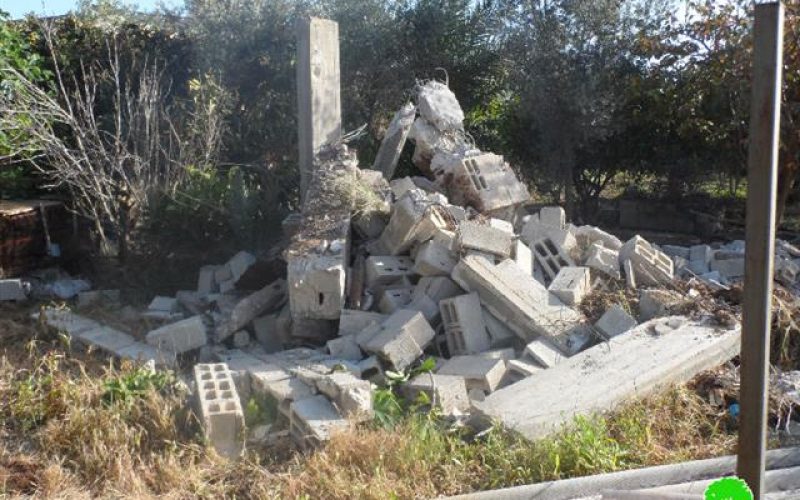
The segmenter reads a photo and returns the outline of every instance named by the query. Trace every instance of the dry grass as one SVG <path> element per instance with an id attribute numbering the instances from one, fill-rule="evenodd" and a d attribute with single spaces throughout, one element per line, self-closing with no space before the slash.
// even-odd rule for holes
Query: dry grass
<path id="1" fill-rule="evenodd" d="M 240 463 L 227 463 L 205 448 L 193 417 L 185 410 L 186 394 L 175 383 L 151 388 L 124 401 L 108 402 L 106 382 L 139 375 L 132 366 L 113 367 L 99 357 L 70 347 L 52 333 L 35 329 L 23 313 L 5 318 L 13 341 L 4 338 L 0 378 L 0 495 L 66 498 L 115 497 L 140 498 L 401 498 L 430 497 L 718 455 L 732 451 L 734 435 L 729 432 L 727 418 L 687 388 L 673 388 L 658 398 L 627 404 L 610 416 L 579 419 L 554 437 L 533 444 L 499 429 L 477 438 L 462 429 L 451 429 L 424 414 L 403 419 L 395 428 L 361 427 L 335 437 L 325 448 L 309 456 L 290 452 L 283 445 L 251 450 Z"/>

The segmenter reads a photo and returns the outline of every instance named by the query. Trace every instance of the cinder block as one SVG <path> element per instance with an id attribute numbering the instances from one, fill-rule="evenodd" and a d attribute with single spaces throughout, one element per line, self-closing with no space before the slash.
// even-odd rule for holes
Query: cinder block
<path id="1" fill-rule="evenodd" d="M 350 425 L 347 419 L 343 418 L 329 400 L 323 394 L 298 400 L 292 403 L 290 407 L 290 434 L 294 442 L 304 451 L 309 451 L 320 446 L 324 442 L 328 441 L 333 433 L 346 430 Z"/>
<path id="2" fill-rule="evenodd" d="M 464 412 L 469 410 L 470 404 L 465 379 L 460 376 L 425 373 L 417 376 L 405 384 L 402 389 L 410 400 L 416 400 L 422 391 L 428 396 L 432 406 L 438 407 L 446 414 L 452 414 L 456 412 Z"/>
<path id="3" fill-rule="evenodd" d="M 412 298 L 413 288 L 402 288 L 385 290 L 381 293 L 378 308 L 382 314 L 390 314 L 410 304 Z"/>
<path id="4" fill-rule="evenodd" d="M 202 347 L 207 344 L 207 328 L 203 320 L 203 317 L 198 315 L 171 324 L 165 325 L 157 329 L 150 331 L 146 336 L 147 343 L 159 349 L 169 351 L 178 354 Z"/>
<path id="5" fill-rule="evenodd" d="M 598 228 L 593 226 L 586 225 L 584 226 L 575 227 L 574 234 L 580 247 L 586 249 L 593 245 L 595 243 L 599 243 L 607 249 L 619 251 L 623 244 L 617 237 Z"/>
<path id="6" fill-rule="evenodd" d="M 548 288 L 549 291 L 558 297 L 561 301 L 570 306 L 574 306 L 580 303 L 584 297 L 590 290 L 590 275 L 589 268 L 585 267 L 563 267 L 556 276 Z"/>
<path id="7" fill-rule="evenodd" d="M 640 236 L 636 235 L 627 242 L 623 246 L 619 254 L 620 261 L 630 260 L 634 270 L 637 284 L 648 286 L 659 286 L 671 281 L 674 275 L 674 266 L 672 260 L 665 254 L 657 250 L 648 242 Z"/>
<path id="8" fill-rule="evenodd" d="M 576 266 L 570 255 L 548 236 L 533 243 L 531 248 L 536 262 L 537 269 L 541 269 L 546 283 L 550 283 L 558 274 L 563 267 L 569 267 Z"/>
<path id="9" fill-rule="evenodd" d="M 326 347 L 331 355 L 345 360 L 358 361 L 362 360 L 364 356 L 361 351 L 355 340 L 355 336 L 351 335 L 342 337 L 338 337 L 327 342 Z"/>
<path id="10" fill-rule="evenodd" d="M 33 313 L 31 317 L 35 320 L 41 319 L 49 326 L 58 330 L 66 333 L 71 336 L 76 336 L 82 332 L 101 327 L 98 322 L 74 313 L 66 309 L 58 309 L 51 307 L 46 307 L 40 312 Z"/>
<path id="11" fill-rule="evenodd" d="M 511 379 L 511 383 L 515 382 L 534 375 L 543 369 L 543 368 L 532 363 L 519 359 L 506 361 L 507 369 L 507 377 Z"/>
<path id="12" fill-rule="evenodd" d="M 490 340 L 484 324 L 480 300 L 477 292 L 441 301 L 439 305 L 449 351 L 451 356 L 473 354 L 487 350 L 491 347 Z"/>
<path id="13" fill-rule="evenodd" d="M 544 368 L 549 368 L 556 365 L 565 357 L 563 353 L 551 343 L 545 339 L 539 338 L 527 344 L 524 353 L 525 356 L 531 359 Z"/>
<path id="14" fill-rule="evenodd" d="M 24 285 L 20 279 L 4 279 L 0 281 L 0 302 L 5 301 L 22 301 L 27 299 Z"/>
<path id="15" fill-rule="evenodd" d="M 302 381 L 297 376 L 291 376 L 288 378 L 284 378 L 268 382 L 258 386 L 263 389 L 264 393 L 272 398 L 277 402 L 279 411 L 287 417 L 291 417 L 291 404 L 296 401 L 304 399 L 313 396 L 316 392 L 315 388 Z M 255 383 L 252 389 L 257 390 Z"/>
<path id="16" fill-rule="evenodd" d="M 506 208 L 519 205 L 529 200 L 530 196 L 526 187 L 518 179 L 503 157 L 489 153 L 463 158 L 453 164 L 453 168 L 439 181 L 444 184 L 451 202 L 457 205 L 474 207 L 478 212 L 487 213 L 501 211 Z"/>
<path id="17" fill-rule="evenodd" d="M 217 267 L 214 273 L 214 278 L 215 282 L 219 284 L 233 279 L 233 275 L 229 263 L 224 264 Z"/>
<path id="18" fill-rule="evenodd" d="M 636 320 L 632 317 L 619 305 L 615 304 L 607 310 L 599 320 L 595 323 L 595 327 L 608 338 L 612 338 L 633 328 L 637 325 Z"/>
<path id="19" fill-rule="evenodd" d="M 392 366 L 396 370 L 405 370 L 423 354 L 423 350 L 434 338 L 434 332 L 421 313 L 402 309 L 394 313 L 378 327 L 371 327 L 357 336 L 357 341 L 364 351 L 378 355 Z"/>
<path id="20" fill-rule="evenodd" d="M 345 302 L 346 272 L 345 257 L 342 253 L 332 255 L 322 255 L 310 254 L 294 256 L 289 259 L 287 270 L 288 287 L 291 310 L 294 318 L 319 319 L 338 319 Z"/>
<path id="21" fill-rule="evenodd" d="M 417 251 L 413 271 L 422 276 L 449 276 L 451 271 L 456 264 L 457 260 L 451 251 L 446 247 L 432 240 L 422 244 Z"/>
<path id="22" fill-rule="evenodd" d="M 340 318 L 338 336 L 356 335 L 370 325 L 379 325 L 389 317 L 387 315 L 373 312 L 344 309 Z"/>
<path id="23" fill-rule="evenodd" d="M 718 271 L 726 280 L 735 280 L 744 276 L 745 268 L 745 258 L 732 258 L 734 259 L 719 260 L 715 259 L 711 261 L 710 267 L 711 271 Z"/>
<path id="24" fill-rule="evenodd" d="M 396 112 L 386 131 L 377 154 L 373 163 L 373 170 L 380 172 L 388 179 L 392 177 L 407 139 L 415 118 L 417 109 L 412 103 L 406 103 L 401 109 Z"/>
<path id="25" fill-rule="evenodd" d="M 349 372 L 338 371 L 324 376 L 316 381 L 316 388 L 331 400 L 342 415 L 352 421 L 360 422 L 368 420 L 373 417 L 371 382 L 361 379 Z"/>
<path id="26" fill-rule="evenodd" d="M 549 206 L 541 208 L 538 214 L 539 218 L 539 223 L 546 226 L 562 229 L 566 227 L 566 217 L 565 210 L 559 206 Z"/>
<path id="27" fill-rule="evenodd" d="M 483 356 L 478 355 L 476 356 L 456 356 L 446 361 L 443 365 L 436 373 L 440 375 L 454 375 L 464 377 L 467 390 L 478 389 L 489 393 L 495 390 L 500 383 L 506 371 L 505 361 L 501 359 L 493 359 Z"/>
<path id="28" fill-rule="evenodd" d="M 384 287 L 398 283 L 405 277 L 411 276 L 415 273 L 414 268 L 414 263 L 409 257 L 381 256 L 370 256 L 365 260 L 366 276 L 366 284 L 368 288 Z"/>
<path id="29" fill-rule="evenodd" d="M 509 258 L 512 252 L 513 236 L 504 230 L 495 228 L 490 226 L 473 221 L 467 221 L 460 223 L 457 229 L 457 243 L 462 252 L 473 250 L 492 254 L 504 258 Z"/>
<path id="30" fill-rule="evenodd" d="M 422 277 L 415 288 L 413 298 L 417 298 L 421 295 L 425 295 L 438 304 L 442 300 L 450 298 L 465 293 L 453 280 L 448 277 Z"/>
<path id="31" fill-rule="evenodd" d="M 533 276 L 534 272 L 534 258 L 531 250 L 525 243 L 520 240 L 515 240 L 513 247 L 514 251 L 513 253 L 515 262 L 520 268 L 524 272 L 528 275 Z"/>
<path id="32" fill-rule="evenodd" d="M 589 248 L 587 257 L 585 261 L 585 266 L 590 268 L 612 278 L 617 279 L 621 279 L 619 252 L 615 250 L 604 247 L 601 243 L 595 242 Z"/>
<path id="33" fill-rule="evenodd" d="M 407 251 L 416 242 L 422 242 L 429 239 L 435 228 L 447 228 L 447 221 L 439 210 L 445 210 L 432 205 L 426 194 L 422 190 L 412 189 L 407 192 L 394 204 L 391 217 L 379 240 L 379 246 L 385 250 L 389 255 L 398 255 Z"/>
<path id="34" fill-rule="evenodd" d="M 233 281 L 237 282 L 253 264 L 255 264 L 257 260 L 253 255 L 245 251 L 240 251 L 229 260 L 228 265 L 230 267 Z"/>
<path id="35" fill-rule="evenodd" d="M 276 309 L 285 302 L 287 293 L 286 282 L 280 279 L 251 294 L 239 301 L 229 310 L 222 311 L 224 318 L 215 328 L 216 341 L 220 342 L 244 327 L 256 318 L 272 310 Z M 300 300 L 296 294 L 295 299 Z M 314 299 L 319 301 L 319 297 Z"/>
<path id="36" fill-rule="evenodd" d="M 114 355 L 126 348 L 131 346 L 136 342 L 134 338 L 128 334 L 107 326 L 100 326 L 93 329 L 82 331 L 75 336 L 78 339 L 85 344 L 97 348 Z"/>
<path id="37" fill-rule="evenodd" d="M 422 313 L 425 318 L 432 326 L 436 326 L 436 325 L 440 319 L 440 312 L 439 305 L 426 295 L 423 294 L 415 296 L 412 292 L 412 301 L 404 307 L 404 308 Z"/>
<path id="38" fill-rule="evenodd" d="M 687 260 L 691 260 L 690 253 L 691 255 L 691 249 L 688 247 L 672 245 L 661 245 L 660 250 L 667 255 L 671 257 L 680 257 Z"/>
<path id="39" fill-rule="evenodd" d="M 497 360 L 507 361 L 516 358 L 516 354 L 514 348 L 503 348 L 501 349 L 495 349 L 490 351 L 486 351 L 477 355 L 488 359 Z"/>
<path id="40" fill-rule="evenodd" d="M 417 188 L 413 180 L 409 177 L 405 177 L 396 179 L 390 181 L 390 187 L 394 195 L 395 199 L 399 199 L 409 191 Z"/>
<path id="41" fill-rule="evenodd" d="M 194 368 L 194 373 L 201 424 L 203 428 L 206 439 L 220 455 L 230 458 L 237 458 L 244 452 L 246 434 L 244 416 L 234 382 L 226 363 L 217 364 L 197 364 Z"/>
<path id="42" fill-rule="evenodd" d="M 501 219 L 492 217 L 494 218 L 490 218 L 488 222 L 490 227 L 501 230 L 514 237 L 514 227 L 512 223 L 508 221 Z"/>
<path id="43" fill-rule="evenodd" d="M 215 274 L 218 266 L 214 265 L 207 265 L 200 268 L 198 279 L 197 291 L 203 294 L 209 294 L 218 291 L 217 283 L 215 279 Z"/>

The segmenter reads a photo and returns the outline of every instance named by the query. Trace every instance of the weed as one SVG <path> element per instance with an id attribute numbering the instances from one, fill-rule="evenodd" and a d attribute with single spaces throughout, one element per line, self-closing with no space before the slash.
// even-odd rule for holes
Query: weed
<path id="1" fill-rule="evenodd" d="M 143 397 L 150 391 L 161 391 L 169 385 L 175 382 L 174 376 L 171 372 L 154 370 L 146 367 L 138 367 L 129 372 L 108 378 L 103 384 L 103 391 L 102 400 L 107 404 L 113 404 L 117 403 L 130 404 L 134 399 Z"/>

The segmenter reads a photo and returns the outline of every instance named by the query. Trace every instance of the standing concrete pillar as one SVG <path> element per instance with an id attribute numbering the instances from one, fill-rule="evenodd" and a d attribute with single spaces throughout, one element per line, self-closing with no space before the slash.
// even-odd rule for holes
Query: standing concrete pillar
<path id="1" fill-rule="evenodd" d="M 323 144 L 341 138 L 341 105 L 339 39 L 338 22 L 313 17 L 299 20 L 297 27 L 297 81 L 299 148 L 299 166 L 301 177 L 301 197 L 304 199 L 313 170 L 315 154 Z"/>

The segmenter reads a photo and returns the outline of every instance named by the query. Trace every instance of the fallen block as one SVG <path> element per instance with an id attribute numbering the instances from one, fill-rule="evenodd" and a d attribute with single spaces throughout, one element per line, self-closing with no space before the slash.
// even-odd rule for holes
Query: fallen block
<path id="1" fill-rule="evenodd" d="M 467 392 L 465 379 L 461 376 L 423 373 L 410 380 L 402 388 L 409 400 L 414 401 L 418 400 L 420 393 L 425 393 L 432 406 L 439 408 L 446 414 L 469 411 L 470 402 Z"/>
<path id="2" fill-rule="evenodd" d="M 483 321 L 490 340 L 490 348 L 495 349 L 513 347 L 515 340 L 519 337 L 507 325 L 496 317 L 488 310 L 482 306 Z"/>
<path id="3" fill-rule="evenodd" d="M 234 283 L 238 282 L 239 280 L 252 265 L 256 263 L 257 259 L 251 254 L 245 251 L 240 251 L 229 260 L 227 264 L 229 267 L 231 272 L 232 278 L 231 278 Z"/>
<path id="4" fill-rule="evenodd" d="M 629 314 L 619 304 L 615 304 L 608 309 L 594 325 L 606 338 L 613 338 L 634 328 L 637 324 L 636 320 Z"/>
<path id="5" fill-rule="evenodd" d="M 617 279 L 621 279 L 620 268 L 620 260 L 618 251 L 604 247 L 601 243 L 595 242 L 589 248 L 587 257 L 585 261 L 585 266 L 612 278 Z"/>
<path id="6" fill-rule="evenodd" d="M 253 320 L 253 329 L 256 339 L 268 354 L 282 350 L 284 346 L 291 341 L 291 325 L 292 323 L 289 309 L 285 308 L 278 312 L 259 317 Z"/>
<path id="7" fill-rule="evenodd" d="M 543 368 L 549 368 L 556 365 L 565 358 L 563 353 L 549 342 L 543 338 L 539 338 L 529 343 L 525 348 L 524 355 L 534 361 Z"/>
<path id="8" fill-rule="evenodd" d="M 244 451 L 246 434 L 244 416 L 236 389 L 228 367 L 223 363 L 216 364 L 197 364 L 194 368 L 194 376 L 201 423 L 206 439 L 220 455 L 230 458 L 238 458 Z"/>
<path id="9" fill-rule="evenodd" d="M 563 267 L 574 267 L 575 263 L 570 256 L 559 243 L 554 242 L 552 238 L 548 236 L 532 243 L 531 248 L 536 264 L 536 268 L 541 270 L 545 279 L 545 283 L 551 283 Z"/>
<path id="10" fill-rule="evenodd" d="M 463 294 L 464 292 L 453 280 L 448 277 L 422 277 L 414 289 L 413 298 L 417 298 L 421 295 L 427 296 L 433 301 L 438 304 L 442 300 Z"/>
<path id="11" fill-rule="evenodd" d="M 393 314 L 379 326 L 369 327 L 357 336 L 357 341 L 364 351 L 377 355 L 386 361 L 396 370 L 401 371 L 406 369 L 423 354 L 423 349 L 433 340 L 435 333 L 420 312 L 401 309 Z"/>
<path id="12" fill-rule="evenodd" d="M 24 285 L 20 279 L 4 279 L 0 281 L 0 302 L 5 301 L 22 301 L 27 299 Z"/>
<path id="13" fill-rule="evenodd" d="M 400 282 L 406 277 L 412 276 L 415 272 L 414 267 L 414 261 L 408 257 L 400 256 L 370 256 L 365 260 L 366 276 L 366 284 L 368 288 L 384 287 L 396 284 Z"/>
<path id="14" fill-rule="evenodd" d="M 350 425 L 347 419 L 343 418 L 329 400 L 324 395 L 317 395 L 293 401 L 290 406 L 290 434 L 294 442 L 304 451 L 309 451 L 320 446 L 324 442 L 328 441 L 334 432 L 346 430 Z"/>
<path id="15" fill-rule="evenodd" d="M 297 318 L 318 319 L 337 319 L 345 303 L 346 269 L 344 251 L 331 255 L 306 254 L 289 258 L 287 269 L 287 275 L 290 304 L 293 317 Z"/>
<path id="16" fill-rule="evenodd" d="M 596 227 L 587 225 L 583 226 L 575 227 L 575 236 L 581 248 L 590 248 L 595 242 L 600 244 L 605 248 L 618 251 L 620 250 L 623 244 L 617 237 Z"/>
<path id="17" fill-rule="evenodd" d="M 506 231 L 473 221 L 467 221 L 460 223 L 457 229 L 457 243 L 462 253 L 471 250 L 487 253 L 503 258 L 507 258 L 511 256 L 513 240 L 513 233 L 510 234 Z"/>
<path id="18" fill-rule="evenodd" d="M 512 261 L 508 260 L 496 265 L 477 257 L 465 256 L 453 270 L 453 279 L 468 291 L 474 291 L 480 296 L 480 303 L 524 340 L 531 341 L 538 335 L 553 338 L 560 337 L 582 326 L 583 318 L 578 312 L 568 307 L 533 278 L 522 273 Z"/>
<path id="19" fill-rule="evenodd" d="M 451 356 L 473 354 L 488 350 L 491 346 L 490 339 L 484 324 L 479 295 L 475 292 L 441 301 L 439 305 L 449 352 Z"/>
<path id="20" fill-rule="evenodd" d="M 415 242 L 423 242 L 429 239 L 437 228 L 447 229 L 448 225 L 444 216 L 441 212 L 443 208 L 433 205 L 423 191 L 414 189 L 407 192 L 394 204 L 391 217 L 378 242 L 380 248 L 385 250 L 390 255 L 398 255 L 408 251 Z"/>
<path id="21" fill-rule="evenodd" d="M 204 346 L 207 342 L 207 328 L 204 322 L 203 317 L 198 315 L 173 323 L 165 325 L 149 332 L 146 336 L 147 343 L 159 349 L 179 354 Z"/>
<path id="22" fill-rule="evenodd" d="M 200 268 L 198 278 L 197 291 L 202 294 L 209 294 L 218 291 L 218 287 L 215 276 L 218 266 L 214 265 L 207 265 Z"/>
<path id="23" fill-rule="evenodd" d="M 387 315 L 374 312 L 363 311 L 348 309 L 342 311 L 340 319 L 338 332 L 339 336 L 354 335 L 360 332 L 369 326 L 373 325 L 377 325 L 388 319 Z"/>
<path id="24" fill-rule="evenodd" d="M 445 246 L 436 242 L 435 240 L 429 240 L 421 245 L 416 254 L 413 270 L 417 274 L 424 276 L 449 276 L 453 268 L 456 264 L 457 260 L 451 251 Z"/>
<path id="25" fill-rule="evenodd" d="M 639 297 L 639 320 L 643 322 L 660 317 L 668 316 L 674 313 L 674 309 L 685 303 L 686 299 L 680 293 L 670 290 L 650 289 L 640 290 Z"/>
<path id="26" fill-rule="evenodd" d="M 506 368 L 504 360 L 500 359 L 494 359 L 484 356 L 479 355 L 477 356 L 455 356 L 445 362 L 441 368 L 436 373 L 440 375 L 454 375 L 463 377 L 465 381 L 467 390 L 478 389 L 489 394 L 497 388 L 506 372 Z"/>
<path id="27" fill-rule="evenodd" d="M 526 187 L 519 180 L 502 156 L 485 153 L 480 155 L 464 158 L 457 162 L 443 177 L 442 182 L 452 203 L 463 206 L 471 206 L 481 213 L 488 214 L 519 205 L 529 200 L 530 196 Z"/>
<path id="28" fill-rule="evenodd" d="M 407 306 L 412 300 L 413 288 L 410 287 L 406 288 L 401 288 L 385 290 L 381 293 L 378 308 L 380 312 L 387 315 Z"/>
<path id="29" fill-rule="evenodd" d="M 345 360 L 358 361 L 362 360 L 364 357 L 357 343 L 356 343 L 354 334 L 333 339 L 327 342 L 326 347 L 331 355 Z"/>
<path id="30" fill-rule="evenodd" d="M 620 262 L 630 261 L 634 271 L 637 285 L 654 286 L 660 286 L 672 280 L 674 275 L 674 266 L 672 260 L 665 254 L 657 250 L 648 242 L 640 236 L 636 235 L 627 242 L 623 246 L 619 253 Z"/>
<path id="31" fill-rule="evenodd" d="M 434 126 L 440 131 L 463 130 L 464 113 L 455 95 L 446 84 L 432 80 L 418 88 L 417 95 L 420 114 L 423 118 Z"/>
<path id="32" fill-rule="evenodd" d="M 515 240 L 513 247 L 513 254 L 515 262 L 520 269 L 528 275 L 533 276 L 534 272 L 534 260 L 532 251 L 525 243 L 520 240 Z"/>
<path id="33" fill-rule="evenodd" d="M 374 415 L 373 411 L 371 383 L 356 376 L 349 372 L 336 371 L 315 381 L 318 390 L 332 401 L 343 416 L 352 421 L 359 422 L 370 420 Z"/>
<path id="34" fill-rule="evenodd" d="M 285 302 L 287 292 L 285 280 L 278 280 L 239 301 L 230 311 L 224 311 L 225 318 L 222 323 L 217 325 L 215 330 L 216 340 L 220 342 L 241 329 L 256 318 L 278 307 Z"/>
<path id="35" fill-rule="evenodd" d="M 570 306 L 578 305 L 591 290 L 590 283 L 590 275 L 589 268 L 585 267 L 562 267 L 547 289 L 561 300 L 561 301 Z"/>
<path id="36" fill-rule="evenodd" d="M 510 387 L 498 390 L 481 402 L 473 402 L 473 407 L 482 414 L 495 419 L 529 439 L 537 439 L 561 428 L 563 424 L 571 422 L 575 415 L 583 415 L 610 410 L 624 400 L 645 396 L 670 385 L 687 381 L 700 371 L 714 367 L 729 360 L 739 352 L 740 329 L 722 330 L 693 321 L 689 321 L 667 335 L 655 336 L 650 332 L 651 323 L 640 325 L 626 334 L 612 338 L 609 343 L 593 347 L 517 383 Z"/>

